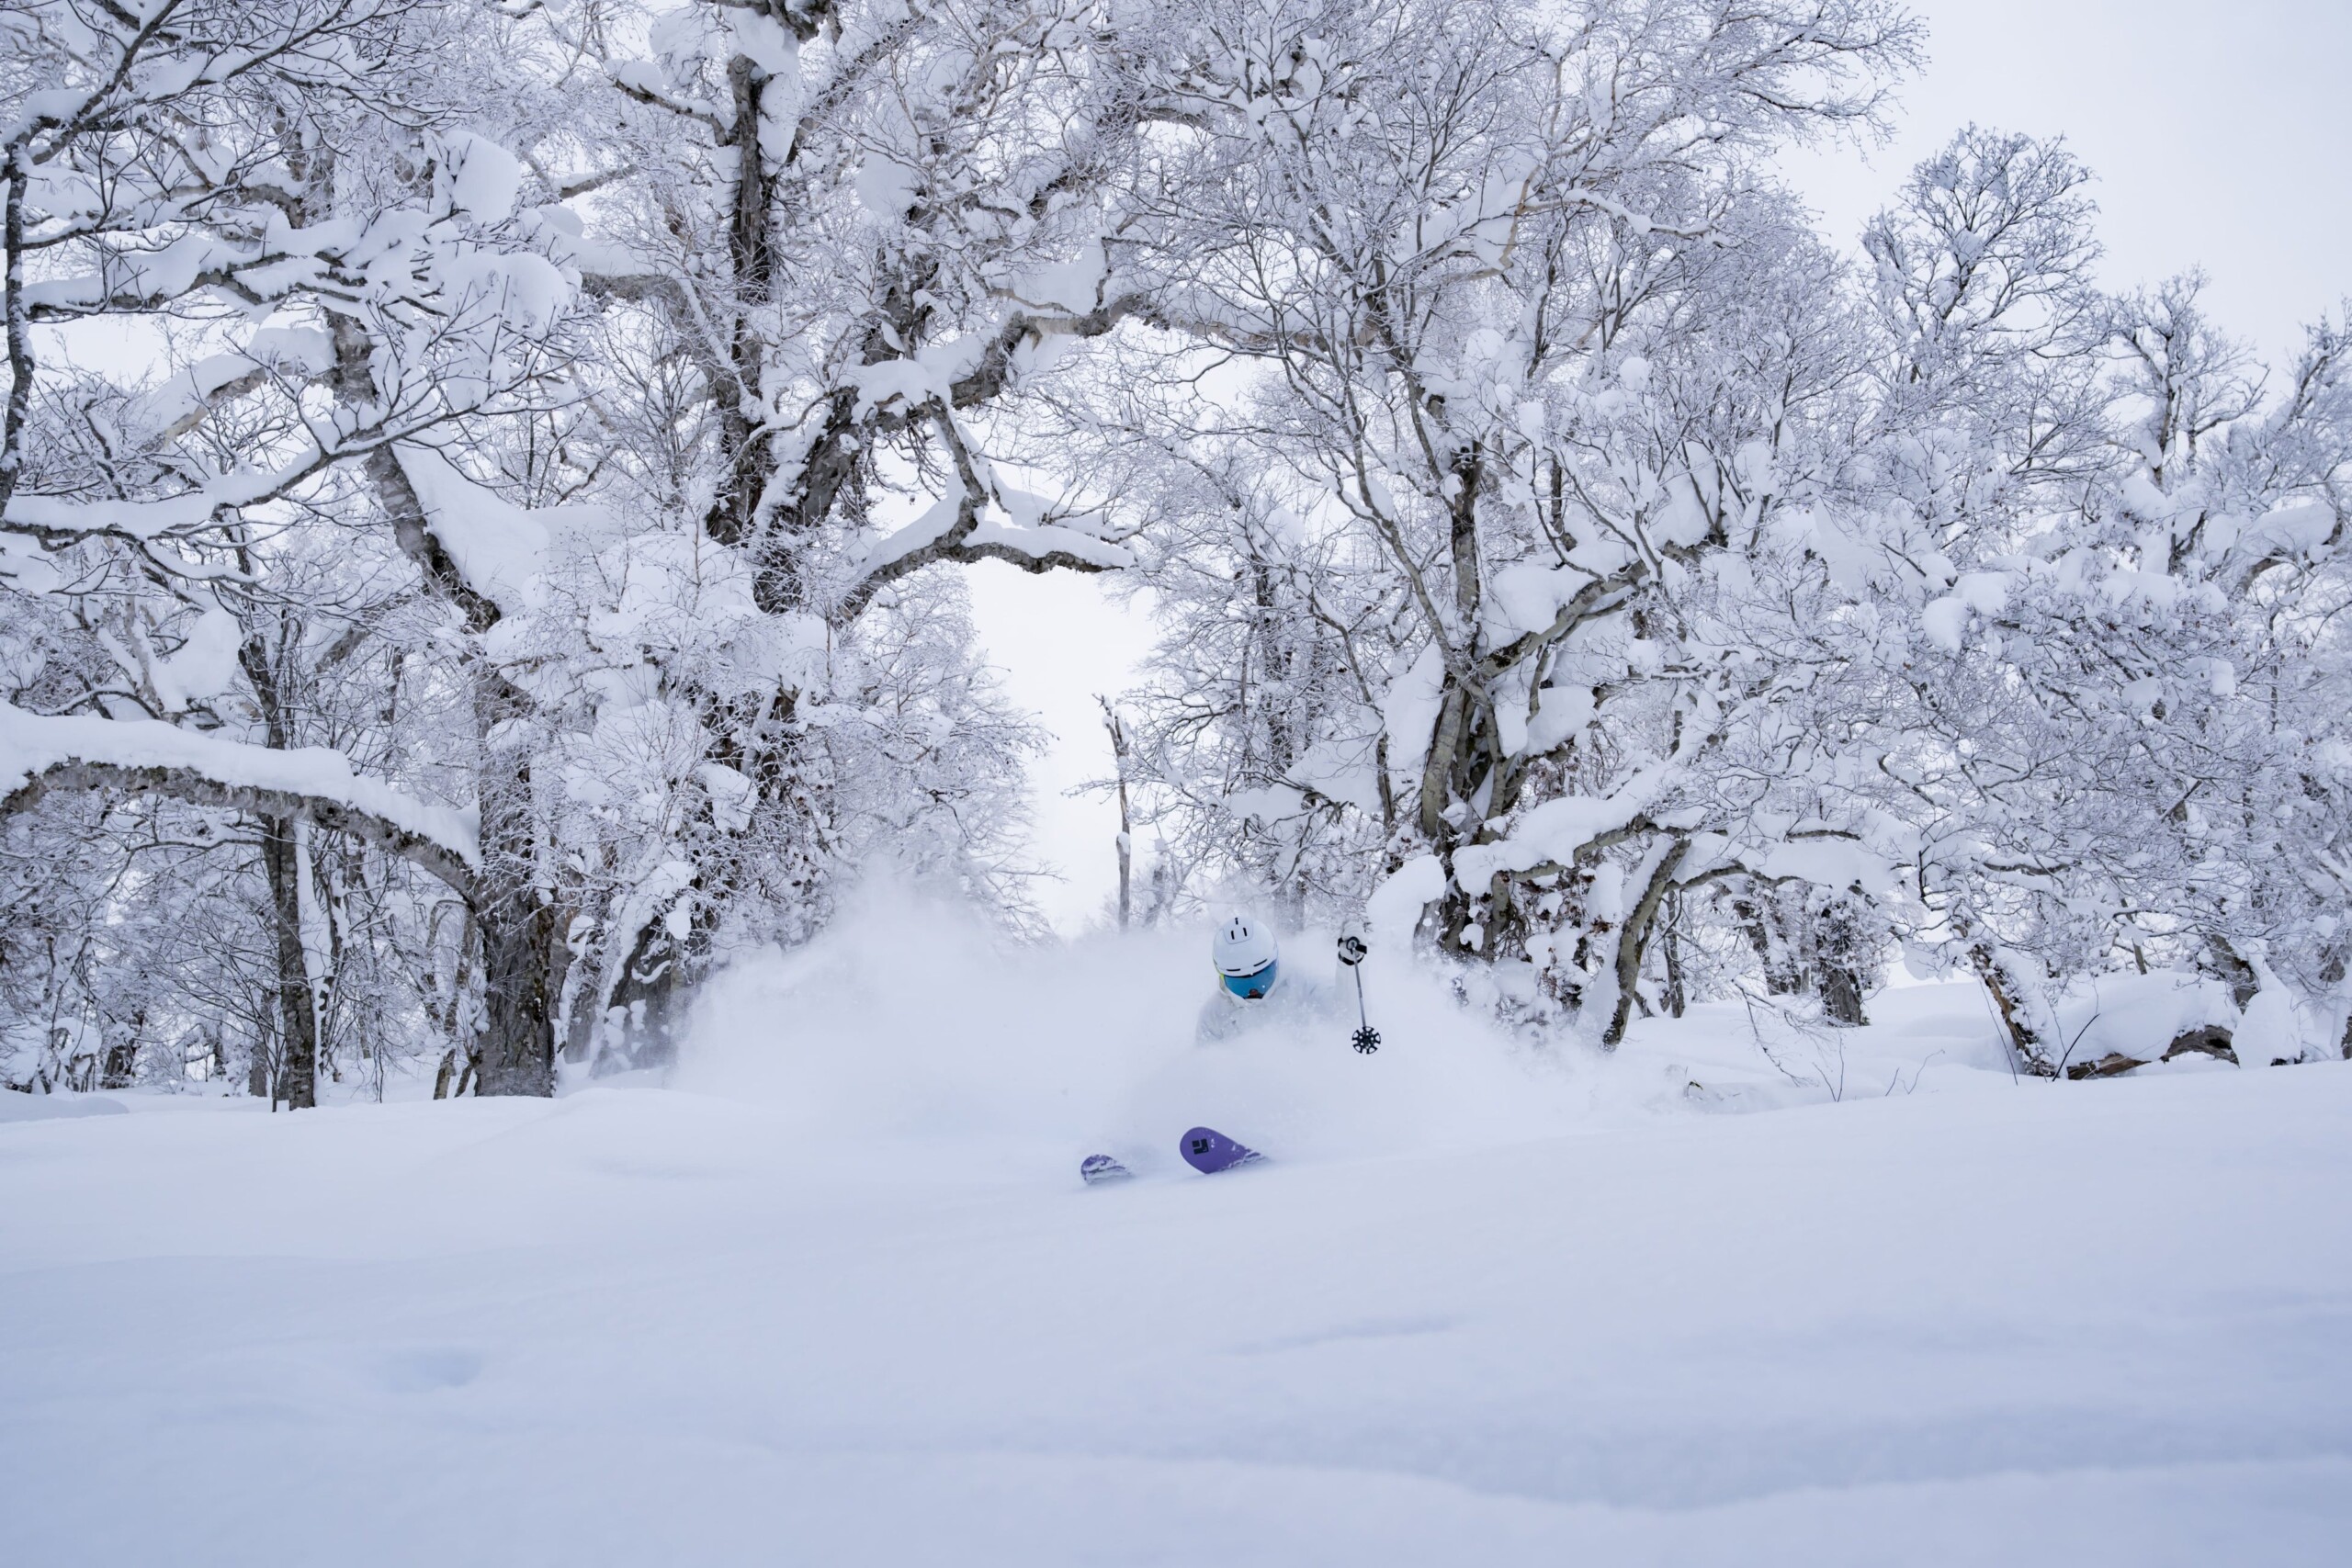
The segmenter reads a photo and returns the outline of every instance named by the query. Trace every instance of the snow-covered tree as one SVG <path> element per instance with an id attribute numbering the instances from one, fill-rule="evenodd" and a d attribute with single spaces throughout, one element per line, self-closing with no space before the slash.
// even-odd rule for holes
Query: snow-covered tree
<path id="1" fill-rule="evenodd" d="M 660 831 L 628 835 L 634 868 L 583 847 L 611 894 L 572 917 L 573 941 L 600 956 L 599 997 L 573 1031 L 589 1051 L 609 1019 L 634 1053 L 638 1023 L 708 962 L 726 919 L 787 935 L 821 919 L 832 874 L 887 840 L 896 854 L 1001 895 L 1018 759 L 1032 742 L 976 666 L 950 566 L 996 558 L 1033 570 L 1115 569 L 1129 561 L 1092 504 L 1022 487 L 1068 488 L 1068 471 L 1016 479 L 1018 405 L 1069 342 L 1105 335 L 1146 299 L 1114 273 L 1109 250 L 1147 102 L 1130 79 L 1124 15 L 1097 4 L 784 4 L 781 0 L 560 17 L 609 73 L 604 123 L 558 126 L 532 153 L 557 194 L 571 192 L 561 254 L 580 269 L 614 352 L 592 375 L 599 489 L 660 519 L 627 547 L 664 556 L 604 575 L 695 580 L 664 614 L 713 644 L 713 618 L 741 627 L 734 648 L 695 652 L 604 618 L 586 631 L 608 660 L 637 660 L 631 726 L 657 725 L 668 747 Z M 609 686 L 594 696 L 601 729 L 618 707 Z"/>
<path id="2" fill-rule="evenodd" d="M 1717 649 L 1702 621 L 1725 560 L 1758 548 L 1820 468 L 1809 431 L 1851 375 L 1835 272 L 1751 162 L 1786 138 L 1869 121 L 1883 75 L 1907 62 L 1914 35 L 1893 6 L 1378 4 L 1204 9 L 1189 83 L 1196 172 L 1154 210 L 1155 263 L 1170 279 L 1162 317 L 1252 371 L 1194 416 L 1205 441 L 1256 459 L 1267 499 L 1298 519 L 1301 547 L 1278 545 L 1244 501 L 1205 569 L 1248 583 L 1271 548 L 1286 550 L 1285 636 L 1322 643 L 1317 694 L 1353 708 L 1324 747 L 1301 747 L 1287 776 L 1204 778 L 1237 826 L 1385 806 L 1380 907 L 1401 933 L 1424 919 L 1442 951 L 1489 960 L 1518 1006 L 1588 1010 L 1611 1038 L 1625 1026 L 1647 926 L 1689 855 L 1735 857 L 1733 829 L 1699 805 L 1701 761 L 1770 689 L 1770 675 Z M 1220 756 L 1251 757 L 1250 737 L 1301 700 L 1277 678 L 1268 705 L 1223 727 Z M 1185 343 L 1163 374 L 1197 378 L 1204 351 Z M 1197 693 L 1182 680 L 1166 699 L 1171 727 Z M 1189 629 L 1163 663 L 1209 645 Z M 1298 612 L 1327 604 L 1310 633 Z"/>
<path id="3" fill-rule="evenodd" d="M 483 1092 L 547 1092 L 560 1030 L 591 1054 L 607 1020 L 659 1036 L 684 957 L 702 955 L 730 891 L 757 931 L 803 935 L 823 918 L 826 875 L 879 848 L 1019 907 L 1005 863 L 1019 759 L 1033 741 L 976 662 L 955 587 L 920 575 L 932 559 L 1015 555 L 1035 567 L 1124 559 L 1082 527 L 959 524 L 851 573 L 814 609 L 797 576 L 864 550 L 865 503 L 799 553 L 755 542 L 711 497 L 769 461 L 774 419 L 746 417 L 746 384 L 790 402 L 781 373 L 752 367 L 823 348 L 808 310 L 844 277 L 896 265 L 899 229 L 859 217 L 854 178 L 837 180 L 837 233 L 795 256 L 797 286 L 772 275 L 778 235 L 798 237 L 782 164 L 702 207 L 695 181 L 735 155 L 727 140 L 684 149 L 627 67 L 608 75 L 594 53 L 632 21 L 625 8 L 297 3 L 51 8 L 11 36 L 20 118 L 11 148 L 8 570 L 16 681 L 6 718 L 12 812 L 56 811 L 69 788 L 163 795 L 232 819 L 219 840 L 250 854 L 278 973 L 266 1050 L 276 1088 L 302 1105 L 349 965 L 323 831 L 404 857 L 447 888 L 457 911 L 421 887 L 370 951 L 408 955 L 408 1000 L 459 1047 Z M 574 310 L 578 267 L 621 254 L 570 207 L 610 183 L 609 154 L 636 160 L 590 214 L 621 230 L 649 213 L 752 225 L 707 302 L 679 289 L 709 271 L 695 248 L 590 276 L 600 319 Z M 824 18 L 715 7 L 664 22 L 656 37 L 718 39 L 718 71 L 768 72 Z M 853 131 L 896 98 L 915 50 L 953 51 L 955 31 L 895 28 L 841 56 Z M 835 454 L 944 416 L 905 400 L 857 411 Z M 121 373 L 76 373 L 69 355 L 131 333 Z M 679 373 L 680 333 L 709 348 L 701 303 L 729 325 L 717 354 Z M 322 703 L 321 682 L 362 665 L 379 677 L 346 705 Z M 1051 71 L 1010 88 L 1001 118 L 1017 131 Z M 788 111 L 751 88 L 743 144 Z M 1006 355 L 1046 334 L 1001 322 Z M 185 366 L 156 387 L 142 367 L 159 355 Z M 646 122 L 601 134 L 615 111 Z"/>
<path id="4" fill-rule="evenodd" d="M 460 812 L 357 770 L 345 751 L 302 743 L 266 677 L 282 667 L 268 628 L 310 619 L 296 580 L 340 603 L 363 578 L 280 570 L 305 555 L 310 525 L 345 513 L 349 487 L 394 462 L 394 449 L 532 395 L 564 288 L 556 267 L 526 247 L 513 220 L 513 160 L 452 124 L 460 104 L 445 89 L 479 41 L 472 7 L 314 0 L 257 5 L 159 0 L 136 8 L 60 4 L 20 7 L 6 25 L 6 309 L 11 379 L 0 479 L 13 687 L 5 724 L 7 805 L 24 810 L 62 788 L 130 789 L 257 818 L 276 913 L 288 1092 L 306 1103 L 321 979 L 305 965 L 297 886 L 300 841 L 311 828 L 357 836 L 474 896 L 477 837 Z M 400 542 L 420 555 L 447 549 L 413 529 Z M 174 368 L 158 384 L 145 367 L 159 358 Z"/>
<path id="5" fill-rule="evenodd" d="M 1971 127 L 1917 168 L 1842 263 L 1769 171 L 1789 141 L 1870 129 L 1920 38 L 1894 0 L 29 0 L 0 17 L 8 398 L 0 423 L 0 1000 L 9 1083 L 72 1087 L 200 1070 L 306 1106 L 321 1080 L 438 1058 L 447 1087 L 514 1094 L 664 1055 L 692 983 L 729 952 L 821 929 L 848 874 L 887 862 L 1030 925 L 1019 851 L 1021 767 L 1038 741 L 979 656 L 960 569 L 1123 571 L 1162 622 L 1148 682 L 1113 713 L 1129 871 L 1148 839 L 1148 916 L 1246 887 L 1295 923 L 1356 914 L 1429 945 L 1505 1014 L 1614 1043 L 1636 1017 L 1732 983 L 1858 1023 L 1891 953 L 1981 977 L 2025 1068 L 2074 1071 L 2054 1010 L 2067 987 L 2118 966 L 2201 970 L 2297 1051 L 2333 1047 L 2352 1012 L 2344 529 L 2352 498 L 2352 381 L 2337 321 L 2273 376 L 2205 315 L 2195 276 L 2119 297 L 2098 288 L 2088 175 L 2063 145 Z"/>
<path id="6" fill-rule="evenodd" d="M 2341 596 L 2346 446 L 2341 331 L 2317 328 L 2281 396 L 2266 397 L 2261 373 L 2201 313 L 2194 278 L 2116 300 L 2098 294 L 2086 273 L 2095 251 L 2082 171 L 2059 146 L 1969 130 L 1922 168 L 1867 235 L 1884 341 L 1873 419 L 1841 512 L 1824 521 L 1825 551 L 1851 606 L 1817 631 L 1851 748 L 1840 792 L 1881 826 L 1872 846 L 1914 893 L 1894 917 L 1917 953 L 1955 955 L 1991 988 L 2021 1065 L 2044 1073 L 2067 1067 L 2051 1002 L 2067 982 L 2117 964 L 2190 964 L 2228 978 L 2243 1004 L 2271 984 L 2276 1006 L 2317 1015 L 2283 1031 L 2297 1039 L 2341 1029 L 2331 864 L 2339 833 L 2329 628 Z"/>

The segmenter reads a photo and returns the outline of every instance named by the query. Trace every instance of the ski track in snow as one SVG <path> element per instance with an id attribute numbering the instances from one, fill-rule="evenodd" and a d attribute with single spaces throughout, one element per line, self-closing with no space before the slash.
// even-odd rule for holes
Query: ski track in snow
<path id="1" fill-rule="evenodd" d="M 1739 1055 L 1723 1015 L 1638 1034 L 1623 1061 L 1575 1063 L 1566 1076 L 1602 1086 L 1553 1130 L 1298 1158 L 1207 1179 L 1165 1170 L 1111 1189 L 1083 1189 L 1058 1130 L 1006 1140 L 820 1131 L 786 1100 L 596 1087 L 554 1102 L 391 1103 L 269 1118 L 239 1102 L 119 1097 L 135 1113 L 0 1123 L 0 1303 L 11 1346 L 0 1373 L 1 1555 L 17 1563 L 1746 1564 L 2340 1563 L 2352 1553 L 2352 1065 L 2187 1073 L 2056 1088 L 1939 1066 L 1919 1093 L 1712 1116 L 1657 1086 L 1730 1074 Z M 1880 998 L 1918 1055 L 1970 1040 L 1966 987 L 1925 987 Z"/>

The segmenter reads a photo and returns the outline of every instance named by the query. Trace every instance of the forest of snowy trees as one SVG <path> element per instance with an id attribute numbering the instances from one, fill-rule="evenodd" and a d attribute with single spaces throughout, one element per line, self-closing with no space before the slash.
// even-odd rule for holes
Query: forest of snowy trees
<path id="1" fill-rule="evenodd" d="M 1450 967 L 1462 997 L 1532 1032 L 1613 1045 L 1637 1018 L 1742 989 L 1833 1023 L 1860 1023 L 1893 964 L 1981 981 L 2023 1074 L 2075 1072 L 2058 1001 L 2098 975 L 2177 970 L 2217 981 L 2278 1057 L 2342 1055 L 2352 1002 L 2352 338 L 2340 316 L 2267 365 L 2206 313 L 2196 275 L 2105 289 L 2089 172 L 2059 142 L 1972 127 L 1890 190 L 1850 260 L 1774 172 L 1789 145 L 1875 133 L 1923 39 L 1893 0 L 16 0 L 0 10 L 8 386 L 0 498 L 0 1079 L 34 1091 L 225 1078 L 298 1108 L 339 1081 L 437 1073 L 436 1093 L 523 1094 L 663 1056 L 694 983 L 731 953 L 821 931 L 853 877 L 883 864 L 1035 927 L 1023 896 L 1023 768 L 1042 740 L 989 671 L 968 614 L 967 564 L 1113 574 L 1159 617 L 1146 684 L 1114 700 L 1143 920 L 1248 893 L 1296 926 L 1354 919 Z"/>

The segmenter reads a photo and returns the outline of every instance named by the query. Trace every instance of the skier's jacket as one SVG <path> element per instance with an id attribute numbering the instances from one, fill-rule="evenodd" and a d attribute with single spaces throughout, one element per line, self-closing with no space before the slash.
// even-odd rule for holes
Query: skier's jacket
<path id="1" fill-rule="evenodd" d="M 1196 1028 L 1196 1043 L 1208 1043 L 1271 1025 L 1306 1029 L 1339 1019 L 1341 1012 L 1335 991 L 1316 979 L 1283 968 L 1267 995 L 1252 1001 L 1238 998 L 1220 986 L 1203 1006 Z"/>

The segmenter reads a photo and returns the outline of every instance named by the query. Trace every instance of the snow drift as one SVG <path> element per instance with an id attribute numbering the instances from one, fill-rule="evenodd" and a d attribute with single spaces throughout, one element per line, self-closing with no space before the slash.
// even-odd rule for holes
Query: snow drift
<path id="1" fill-rule="evenodd" d="M 806 986 L 819 973 L 906 980 L 904 960 L 837 954 L 838 968 L 745 978 L 741 1062 L 701 1053 L 696 1074 L 769 1066 L 774 1104 L 599 1086 L 564 1099 L 359 1105 L 271 1118 L 251 1100 L 124 1095 L 132 1113 L 0 1124 L 0 1288 L 12 1353 L 0 1360 L 1 1555 L 22 1564 L 526 1568 L 775 1563 L 1268 1568 L 1474 1562 L 1484 1568 L 2075 1567 L 2335 1568 L 2352 1536 L 2352 1064 L 1993 1088 L 1736 1116 L 1648 1116 L 1574 1135 L 1082 1189 L 1068 1168 L 1016 1182 L 962 1141 L 938 1164 L 854 1163 L 863 1137 L 909 1154 L 894 1125 L 992 1126 L 1045 1070 L 997 1037 L 946 1100 L 908 1092 L 912 1026 L 956 1017 L 952 995 L 875 997 L 876 1028 Z M 974 940 L 956 977 L 1013 996 L 1047 969 Z M 836 1027 L 869 1047 L 862 1068 L 792 1066 Z M 1013 1149 L 1044 1147 L 1082 1118 L 1031 1111 Z M 1098 1082 L 1101 1106 L 1153 1083 L 1148 1072 Z M 759 996 L 831 1017 L 758 1018 Z"/>

